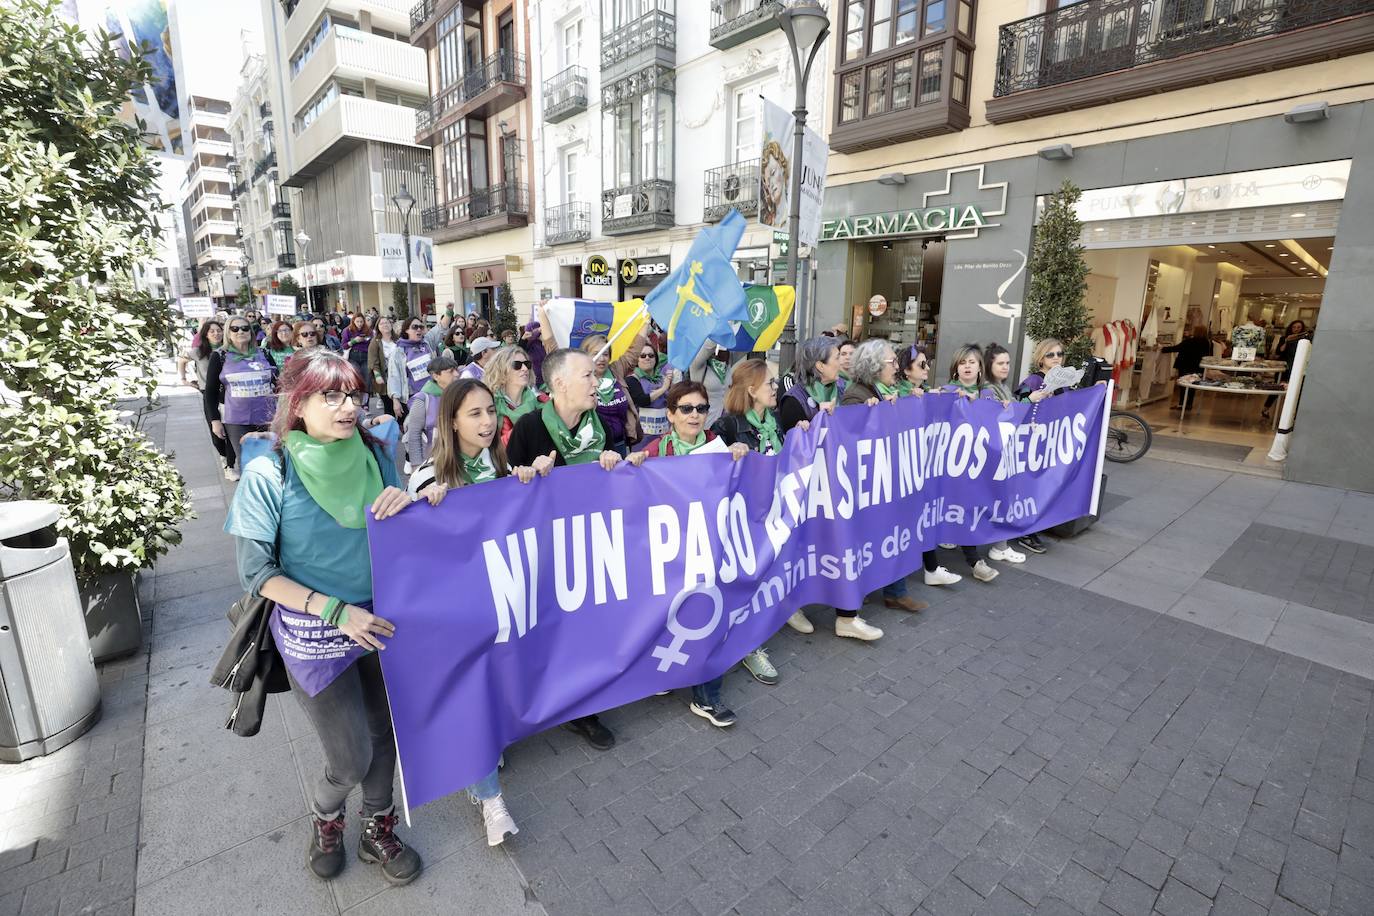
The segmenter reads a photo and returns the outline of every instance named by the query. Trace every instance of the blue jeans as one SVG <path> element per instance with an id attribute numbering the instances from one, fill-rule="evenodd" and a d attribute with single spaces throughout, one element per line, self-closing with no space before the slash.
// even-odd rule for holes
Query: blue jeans
<path id="1" fill-rule="evenodd" d="M 494 769 L 489 774 L 467 788 L 469 796 L 479 802 L 489 800 L 501 795 L 501 787 L 499 779 L 499 769 Z"/>
<path id="2" fill-rule="evenodd" d="M 705 683 L 692 687 L 693 700 L 697 705 L 714 707 L 720 705 L 722 696 L 723 675 Z"/>
<path id="3" fill-rule="evenodd" d="M 906 577 L 902 577 L 894 582 L 883 587 L 883 597 L 886 598 L 898 599 L 904 597 L 908 594 L 908 589 Z"/>

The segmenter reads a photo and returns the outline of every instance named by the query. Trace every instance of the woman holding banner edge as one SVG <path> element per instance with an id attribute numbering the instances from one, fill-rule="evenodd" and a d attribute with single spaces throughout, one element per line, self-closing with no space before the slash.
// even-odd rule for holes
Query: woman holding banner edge
<path id="1" fill-rule="evenodd" d="M 445 388 L 439 403 L 432 455 L 410 478 L 409 491 L 413 499 L 425 499 L 432 505 L 438 506 L 449 489 L 481 483 L 512 475 L 528 484 L 536 472 L 530 467 L 509 467 L 499 435 L 503 420 L 492 392 L 483 382 L 467 379 L 457 381 Z M 507 834 L 514 835 L 520 832 L 504 803 L 498 767 L 466 790 L 474 804 L 480 805 L 489 846 L 501 845 Z M 546 475 L 553 464 L 547 463 L 541 472 Z"/>
<path id="2" fill-rule="evenodd" d="M 598 379 L 591 356 L 579 350 L 564 348 L 549 353 L 544 362 L 545 380 L 552 396 L 539 409 L 526 414 L 516 421 L 506 448 L 507 459 L 513 466 L 530 467 L 541 475 L 558 466 L 598 463 L 606 471 L 612 471 L 623 460 L 619 453 L 606 447 L 607 438 L 597 410 Z M 588 715 L 565 723 L 564 727 L 580 735 L 594 748 L 605 751 L 615 745 L 615 735 L 602 724 L 597 715 Z"/>
<path id="3" fill-rule="evenodd" d="M 668 417 L 672 428 L 668 433 L 648 443 L 645 448 L 631 456 L 630 462 L 638 466 L 648 458 L 689 455 L 717 437 L 715 433 L 705 429 L 707 416 L 711 409 L 706 386 L 697 380 L 674 383 L 666 395 Z M 692 688 L 692 700 L 689 706 L 691 712 L 722 728 L 735 724 L 738 716 L 723 702 L 722 693 L 724 674 Z M 737 462 L 751 450 L 744 442 L 737 442 L 729 446 L 729 451 Z"/>
<path id="4" fill-rule="evenodd" d="M 272 423 L 279 444 L 271 454 L 255 458 L 246 469 L 226 519 L 225 532 L 235 537 L 238 572 L 245 591 L 273 602 L 271 626 L 293 692 L 318 735 L 325 753 L 325 771 L 311 792 L 312 826 L 307 860 L 312 873 L 328 881 L 344 867 L 343 833 L 345 800 L 355 786 L 361 785 L 364 823 L 357 854 L 362 861 L 379 865 L 386 881 L 406 885 L 422 872 L 421 858 L 395 835 L 396 816 L 392 796 L 396 759 L 389 707 L 378 655 L 396 628 L 371 612 L 372 578 L 366 519 L 368 508 L 381 521 L 411 504 L 380 444 L 362 429 L 367 393 L 358 372 L 344 356 L 317 348 L 294 356 L 283 372 L 281 400 Z"/>

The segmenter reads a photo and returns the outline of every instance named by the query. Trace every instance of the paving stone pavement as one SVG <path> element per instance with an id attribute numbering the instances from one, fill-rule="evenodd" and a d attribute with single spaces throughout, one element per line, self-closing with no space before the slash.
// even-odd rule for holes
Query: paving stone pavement
<path id="1" fill-rule="evenodd" d="M 1250 526 L 1207 573 L 1207 578 L 1284 600 L 1297 601 L 1311 607 L 1374 623 L 1374 546 L 1258 523 Z"/>
<path id="2" fill-rule="evenodd" d="M 603 716 L 620 738 L 615 750 L 599 754 L 558 728 L 511 747 L 502 781 L 521 832 L 494 851 L 482 842 L 475 808 L 458 796 L 416 810 L 409 832 L 429 869 L 412 887 L 388 890 L 356 860 L 329 886 L 305 874 L 305 787 L 321 767 L 318 743 L 290 697 L 274 698 L 261 735 L 241 740 L 222 731 L 226 696 L 204 683 L 224 638 L 223 608 L 238 594 L 220 527 L 230 487 L 219 485 L 194 399 L 168 397 L 167 440 L 188 476 L 200 515 L 186 541 L 150 575 L 150 655 L 134 673 L 105 671 L 107 714 L 122 699 L 131 709 L 121 772 L 87 760 L 112 740 L 99 732 L 39 763 L 0 770 L 0 807 L 22 812 L 0 835 L 0 913 L 81 912 L 88 904 L 141 914 L 406 912 L 425 913 L 925 914 L 1374 914 L 1373 624 L 1209 578 L 1209 574 L 1256 523 L 1362 545 L 1374 544 L 1374 497 L 1150 461 L 1111 470 L 1103 516 L 1091 531 L 1003 573 L 996 582 L 914 591 L 933 605 L 918 616 L 872 607 L 864 612 L 889 634 L 871 645 L 832 637 L 828 612 L 813 607 L 814 636 L 784 630 L 769 643 L 783 683 L 769 689 L 736 669 L 724 688 L 740 724 L 722 731 L 687 713 L 685 693 L 644 700 Z M 78 829 L 26 828 L 83 783 L 31 775 L 84 771 L 124 805 L 100 819 L 101 836 L 125 844 L 92 863 Z M 109 895 L 82 896 L 109 871 Z"/>

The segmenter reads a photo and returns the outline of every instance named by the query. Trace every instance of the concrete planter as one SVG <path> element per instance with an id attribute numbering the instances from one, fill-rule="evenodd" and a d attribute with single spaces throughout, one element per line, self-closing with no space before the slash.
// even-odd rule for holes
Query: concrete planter
<path id="1" fill-rule="evenodd" d="M 97 664 L 129 655 L 141 648 L 142 626 L 135 574 L 127 572 L 105 573 L 91 581 L 78 581 L 88 635 L 94 659 Z"/>

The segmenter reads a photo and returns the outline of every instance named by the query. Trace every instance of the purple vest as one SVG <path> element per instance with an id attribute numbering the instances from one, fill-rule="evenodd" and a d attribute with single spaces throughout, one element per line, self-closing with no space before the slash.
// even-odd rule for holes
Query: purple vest
<path id="1" fill-rule="evenodd" d="M 272 376 L 273 362 L 258 349 L 246 359 L 235 351 L 226 350 L 220 378 L 225 390 L 221 421 L 229 425 L 266 426 L 272 421 L 277 405 L 277 397 L 273 391 Z"/>
<path id="2" fill-rule="evenodd" d="M 432 452 L 434 431 L 437 421 L 440 398 L 422 391 L 410 400 L 409 409 L 414 412 L 418 403 L 422 400 L 426 403 L 426 419 L 423 437 L 424 451 L 421 461 L 427 460 Z"/>
<path id="3" fill-rule="evenodd" d="M 615 395 L 610 404 L 603 405 L 599 401 L 596 409 L 605 431 L 607 446 L 625 439 L 629 400 L 628 396 L 623 386 L 617 381 L 612 381 L 615 388 Z"/>
<path id="4" fill-rule="evenodd" d="M 784 397 L 792 397 L 798 400 L 802 405 L 808 420 L 813 419 L 819 409 L 819 405 L 802 384 L 797 384 L 787 391 Z"/>
<path id="5" fill-rule="evenodd" d="M 428 364 L 433 358 L 433 354 L 426 343 L 420 341 L 400 340 L 398 346 L 402 352 L 406 365 L 407 378 L 410 386 L 410 397 L 419 393 L 425 382 L 429 380 Z"/>

